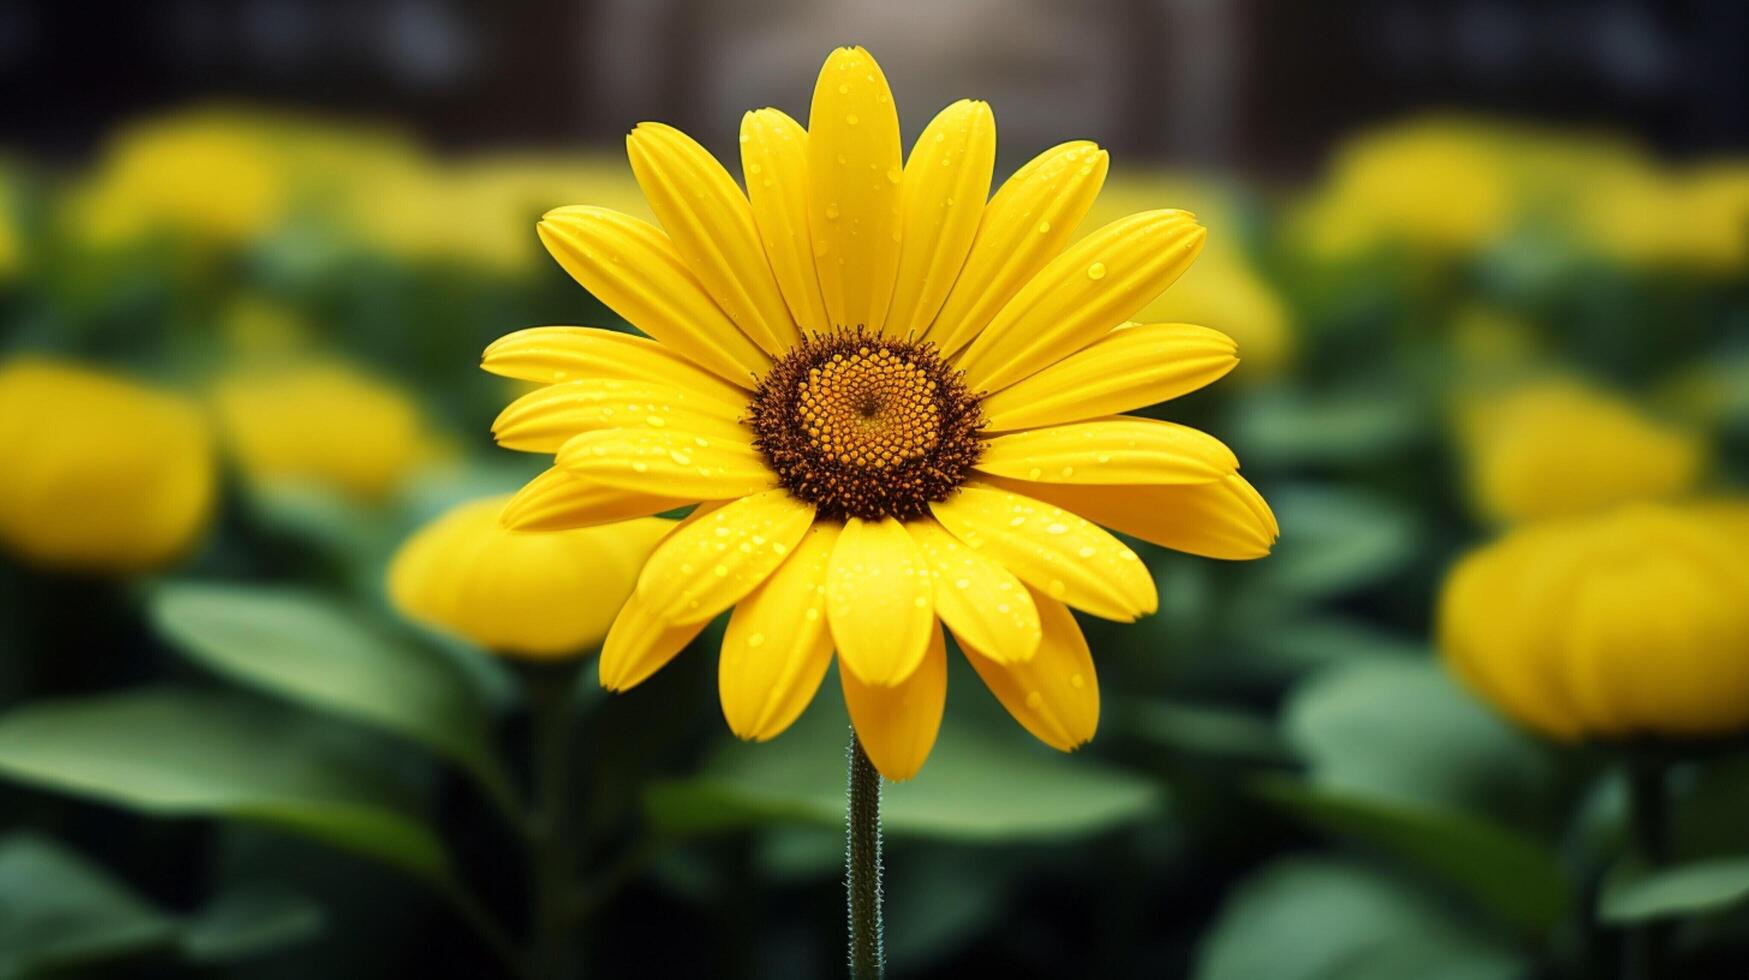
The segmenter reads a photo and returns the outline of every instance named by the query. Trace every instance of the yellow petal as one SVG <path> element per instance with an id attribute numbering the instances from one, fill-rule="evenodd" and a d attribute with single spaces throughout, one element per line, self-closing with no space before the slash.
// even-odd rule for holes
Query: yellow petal
<path id="1" fill-rule="evenodd" d="M 746 385 L 769 369 L 771 359 L 731 321 L 697 282 L 666 233 L 645 222 L 602 208 L 571 206 L 548 212 L 538 225 L 538 233 L 549 251 L 568 273 L 602 302 L 639 329 L 686 358 L 737 384 Z"/>
<path id="2" fill-rule="evenodd" d="M 819 521 L 808 531 L 789 558 L 759 587 L 736 605 L 725 634 L 719 665 L 719 693 L 724 715 L 732 731 L 740 738 L 763 741 L 782 733 L 797 718 L 812 699 L 830 663 L 833 646 L 825 614 L 825 573 L 839 533 L 838 525 Z"/>
<path id="3" fill-rule="evenodd" d="M 1039 615 L 1028 588 L 1001 564 L 963 544 L 932 519 L 926 517 L 906 525 L 932 571 L 935 612 L 956 635 L 1002 663 L 1024 661 L 1032 657 L 1040 639 Z"/>
<path id="4" fill-rule="evenodd" d="M 808 185 L 807 130 L 781 110 L 767 108 L 749 112 L 743 118 L 740 134 L 743 174 L 765 253 L 793 319 L 805 334 L 821 334 L 831 326 L 822 296 L 814 259 L 808 215 Z"/>
<path id="5" fill-rule="evenodd" d="M 657 514 L 693 503 L 693 499 L 672 497 L 613 487 L 579 479 L 555 466 L 545 471 L 520 489 L 502 509 L 498 519 L 507 528 L 522 531 L 554 531 L 605 524 Z"/>
<path id="6" fill-rule="evenodd" d="M 697 434 L 673 429 L 637 428 L 585 432 L 569 439 L 557 454 L 556 463 L 570 473 L 585 480 L 629 490 L 703 500 L 728 499 L 762 491 L 776 483 L 762 456 L 745 440 L 733 441 L 714 434 Z"/>
<path id="7" fill-rule="evenodd" d="M 971 247 L 990 187 L 996 147 L 994 116 L 986 102 L 962 99 L 944 109 L 920 135 L 905 166 L 901 192 L 902 245 L 894 294 L 888 317 L 891 334 L 918 337 L 927 330 L 957 277 Z"/>
<path id="8" fill-rule="evenodd" d="M 972 390 L 998 391 L 1095 342 L 1158 297 L 1198 256 L 1207 233 L 1187 211 L 1163 210 L 1140 213 L 1111 223 L 1082 239 L 1049 263 L 1001 309 L 960 359 Z"/>
<path id="9" fill-rule="evenodd" d="M 709 152 L 683 132 L 659 123 L 642 123 L 626 138 L 631 167 L 652 209 L 698 281 L 748 337 L 775 356 L 797 345 L 799 338 L 766 257 L 749 202 L 729 174 Z"/>
<path id="10" fill-rule="evenodd" d="M 986 440 L 983 456 L 976 465 L 980 471 L 1006 477 L 1041 482 L 1075 484 L 1190 484 L 1217 481 L 1236 471 L 1239 463 L 1231 450 L 1215 438 L 1190 427 L 1153 419 L 1121 416 L 999 435 Z"/>
<path id="11" fill-rule="evenodd" d="M 808 129 L 809 219 L 822 294 L 832 326 L 845 327 L 865 326 L 877 334 L 884 329 L 900 252 L 898 207 L 902 157 L 897 114 L 886 79 L 869 52 L 857 47 L 834 50 L 822 67 L 813 96 Z"/>
<path id="12" fill-rule="evenodd" d="M 650 338 L 605 329 L 564 326 L 526 328 L 504 336 L 486 348 L 481 367 L 496 375 L 545 384 L 592 378 L 663 383 L 686 389 L 698 397 L 708 398 L 736 411 L 745 407 L 750 393 L 699 367 Z"/>
<path id="13" fill-rule="evenodd" d="M 1004 663 L 990 657 L 956 633 L 969 662 L 1009 713 L 1036 738 L 1061 751 L 1071 751 L 1093 738 L 1099 717 L 1099 696 L 1093 660 L 1081 630 L 1066 606 L 1041 595 L 1036 596 L 1044 636 L 1036 655 L 1025 663 Z"/>
<path id="14" fill-rule="evenodd" d="M 1186 324 L 1138 324 L 1121 327 L 1082 350 L 986 398 L 983 405 L 989 432 L 1048 426 L 1124 412 L 1166 401 L 1207 385 L 1231 371 L 1238 362 L 1234 341 L 1215 330 Z"/>
<path id="15" fill-rule="evenodd" d="M 648 604 L 634 592 L 626 601 L 610 630 L 604 644 L 599 662 L 599 679 L 602 687 L 615 692 L 627 690 L 641 683 L 672 659 L 703 629 L 705 622 L 675 625 L 657 616 Z"/>
<path id="16" fill-rule="evenodd" d="M 938 733 L 945 705 L 947 679 L 945 645 L 940 625 L 931 618 L 922 660 L 903 682 L 890 686 L 865 683 L 848 670 L 839 670 L 846 704 L 856 735 L 875 768 L 889 781 L 905 781 L 916 775 L 928 757 Z"/>
<path id="17" fill-rule="evenodd" d="M 845 667 L 866 683 L 889 686 L 902 682 L 919 667 L 928 644 L 930 625 L 934 620 L 931 579 L 925 560 L 904 525 L 891 517 L 876 521 L 848 518 L 832 554 L 827 581 L 827 608 L 831 632 Z"/>
<path id="18" fill-rule="evenodd" d="M 638 591 L 656 615 L 669 622 L 692 623 L 707 621 L 742 598 L 767 579 L 802 538 L 813 521 L 814 507 L 790 497 L 785 490 L 770 490 L 733 501 L 675 531 L 652 555 L 638 581 Z"/>
<path id="19" fill-rule="evenodd" d="M 995 314 L 1041 269 L 1064 248 L 1099 193 L 1109 166 L 1108 154 L 1089 141 L 1073 141 L 1049 149 L 1013 173 L 984 208 L 970 253 L 925 338 L 937 344 L 944 354 L 956 354 L 988 325 Z"/>
<path id="20" fill-rule="evenodd" d="M 1138 486 L 1100 486 L 1053 484 L 989 478 L 991 484 L 1059 506 L 1107 528 L 1169 548 L 1209 558 L 1241 560 L 1267 556 L 1279 536 L 1279 527 L 1265 499 L 1240 475 L 1232 474 L 1219 481 L 1199 484 Z"/>
<path id="21" fill-rule="evenodd" d="M 1130 622 L 1157 609 L 1157 595 L 1150 573 L 1136 554 L 1107 532 L 1066 510 L 1002 489 L 970 483 L 947 501 L 930 505 L 935 516 L 948 531 L 968 545 L 1000 563 L 1047 596 L 1102 618 Z"/>
<path id="22" fill-rule="evenodd" d="M 731 441 L 746 441 L 752 434 L 737 421 L 739 412 L 715 401 L 694 396 L 684 388 L 656 382 L 591 379 L 549 385 L 523 395 L 504 409 L 493 423 L 493 434 L 499 445 L 509 449 L 543 453 L 556 453 L 568 439 L 582 432 L 616 428 L 663 428 L 672 426 L 678 430 Z"/>

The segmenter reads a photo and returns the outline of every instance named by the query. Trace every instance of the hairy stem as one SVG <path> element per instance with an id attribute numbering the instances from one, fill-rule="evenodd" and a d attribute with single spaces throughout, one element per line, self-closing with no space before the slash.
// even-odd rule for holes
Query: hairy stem
<path id="1" fill-rule="evenodd" d="M 852 730 L 850 739 L 848 781 L 846 879 L 848 898 L 849 942 L 848 958 L 852 980 L 878 980 L 884 973 L 882 910 L 880 801 L 881 797 L 881 778 Z"/>

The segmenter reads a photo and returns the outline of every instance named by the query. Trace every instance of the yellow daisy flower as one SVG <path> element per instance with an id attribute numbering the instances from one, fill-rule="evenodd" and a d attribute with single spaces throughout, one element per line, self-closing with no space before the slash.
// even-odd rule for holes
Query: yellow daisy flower
<path id="1" fill-rule="evenodd" d="M 888 779 L 912 777 L 930 752 L 945 705 L 945 625 L 993 692 L 1031 733 L 1065 751 L 1091 738 L 1099 715 L 1094 665 L 1070 609 L 1125 622 L 1156 610 L 1156 587 L 1139 556 L 1099 524 L 1178 550 L 1231 559 L 1265 555 L 1278 531 L 1268 508 L 1222 443 L 1185 425 L 1119 414 L 1210 384 L 1238 362 L 1230 339 L 1197 325 L 1127 323 L 1191 265 L 1206 232 L 1183 210 L 1143 211 L 1076 238 L 1107 172 L 1107 153 L 1089 142 L 1062 143 L 1030 161 L 989 197 L 996 133 L 989 105 L 967 99 L 944 108 L 903 159 L 896 108 L 880 66 L 860 47 L 829 56 L 815 88 L 808 130 L 775 108 L 747 113 L 739 135 L 747 195 L 708 151 L 676 129 L 646 122 L 627 137 L 631 166 L 661 227 L 593 206 L 560 207 L 543 217 L 538 234 L 565 270 L 648 337 L 590 328 L 540 327 L 507 335 L 485 351 L 486 370 L 545 385 L 509 406 L 494 425 L 502 446 L 556 455 L 556 464 L 508 503 L 503 520 L 516 529 L 560 529 L 628 519 L 702 502 L 653 552 L 607 638 L 599 668 L 606 688 L 630 689 L 668 661 L 714 617 L 732 608 L 719 663 L 722 710 L 737 736 L 763 741 L 780 733 L 806 708 L 837 650 L 845 699 L 864 750 Z"/>

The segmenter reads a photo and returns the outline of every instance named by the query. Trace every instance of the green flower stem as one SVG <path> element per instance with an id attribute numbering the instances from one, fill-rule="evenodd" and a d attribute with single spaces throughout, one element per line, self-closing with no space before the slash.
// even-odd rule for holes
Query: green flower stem
<path id="1" fill-rule="evenodd" d="M 1667 765 L 1663 760 L 1654 758 L 1631 758 L 1627 764 L 1629 795 L 1629 843 L 1633 856 L 1647 869 L 1659 868 L 1670 860 L 1666 779 Z M 1669 923 L 1649 921 L 1634 925 L 1623 938 L 1623 980 L 1654 980 L 1668 976 Z"/>
<path id="2" fill-rule="evenodd" d="M 573 969 L 569 906 L 574 884 L 574 861 L 568 832 L 572 735 L 575 714 L 573 700 L 578 674 L 577 661 L 523 664 L 523 675 L 531 725 L 532 761 L 532 790 L 528 825 L 528 868 L 531 890 L 531 925 L 530 974 L 540 980 L 564 980 Z"/>
<path id="3" fill-rule="evenodd" d="M 881 833 L 880 818 L 881 778 L 852 730 L 849 749 L 847 820 L 847 877 L 849 932 L 849 963 L 852 980 L 877 980 L 884 975 L 881 869 Z"/>

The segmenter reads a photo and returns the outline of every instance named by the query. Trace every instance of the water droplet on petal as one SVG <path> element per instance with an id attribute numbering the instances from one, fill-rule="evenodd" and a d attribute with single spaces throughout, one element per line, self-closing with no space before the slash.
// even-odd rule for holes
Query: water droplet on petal
<path id="1" fill-rule="evenodd" d="M 1087 272 L 1088 279 L 1097 280 L 1103 279 L 1106 274 L 1106 266 L 1101 262 L 1095 262 L 1088 267 Z"/>

